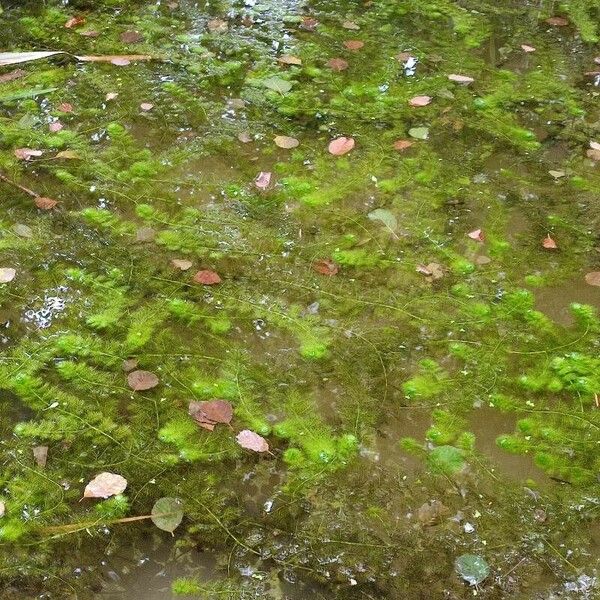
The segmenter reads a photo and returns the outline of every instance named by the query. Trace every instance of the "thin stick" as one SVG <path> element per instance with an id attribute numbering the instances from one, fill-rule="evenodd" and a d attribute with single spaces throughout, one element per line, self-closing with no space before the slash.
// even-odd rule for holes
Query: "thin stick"
<path id="1" fill-rule="evenodd" d="M 4 174 L 0 173 L 0 180 L 18 189 L 34 198 L 40 197 L 40 195 L 28 188 L 8 178 Z"/>

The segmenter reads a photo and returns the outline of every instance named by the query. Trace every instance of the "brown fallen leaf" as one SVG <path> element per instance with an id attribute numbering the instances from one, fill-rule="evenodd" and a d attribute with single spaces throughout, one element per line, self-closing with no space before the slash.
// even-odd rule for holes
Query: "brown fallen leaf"
<path id="1" fill-rule="evenodd" d="M 340 72 L 347 69 L 349 65 L 347 61 L 341 58 L 332 58 L 325 64 L 335 72 Z"/>
<path id="2" fill-rule="evenodd" d="M 37 446 L 33 448 L 33 453 L 34 459 L 37 465 L 42 468 L 46 467 L 48 451 L 48 446 Z"/>
<path id="3" fill-rule="evenodd" d="M 432 99 L 430 96 L 422 95 L 424 96 L 416 96 L 410 99 L 409 101 L 409 105 L 413 107 L 422 107 L 426 106 L 431 103 Z"/>
<path id="4" fill-rule="evenodd" d="M 159 379 L 154 373 L 143 370 L 135 370 L 128 374 L 127 380 L 129 387 L 134 391 L 143 391 L 151 389 L 155 387 L 159 384 Z"/>
<path id="5" fill-rule="evenodd" d="M 215 425 L 220 423 L 225 424 L 230 424 L 233 416 L 233 408 L 230 402 L 218 399 L 203 402 L 191 401 L 189 405 L 189 413 L 200 426 L 210 431 L 214 430 Z"/>
<path id="6" fill-rule="evenodd" d="M 435 499 L 423 504 L 417 511 L 417 518 L 422 525 L 430 526 L 440 522 L 449 513 L 449 509 L 440 501 Z"/>
<path id="7" fill-rule="evenodd" d="M 193 280 L 196 283 L 204 285 L 214 285 L 218 284 L 222 281 L 220 277 L 216 272 L 209 270 L 200 270 L 194 275 Z"/>
<path id="8" fill-rule="evenodd" d="M 271 176 L 272 176 L 271 172 L 261 172 L 257 176 L 254 181 L 255 186 L 259 189 L 265 190 L 269 187 L 271 180 Z"/>
<path id="9" fill-rule="evenodd" d="M 478 265 L 482 266 L 491 263 L 492 259 L 489 257 L 485 255 L 480 255 L 475 258 L 475 263 Z"/>
<path id="10" fill-rule="evenodd" d="M 463 85 L 469 85 L 469 84 L 474 82 L 474 78 L 473 78 L 469 76 L 457 74 L 449 74 L 448 77 L 449 80 Z"/>
<path id="11" fill-rule="evenodd" d="M 319 24 L 318 20 L 312 17 L 304 16 L 301 22 L 300 27 L 308 31 L 314 31 Z"/>
<path id="12" fill-rule="evenodd" d="M 116 92 L 108 92 L 105 97 L 105 101 L 111 101 L 117 98 L 118 97 L 118 93 Z"/>
<path id="13" fill-rule="evenodd" d="M 252 138 L 249 133 L 245 132 L 240 132 L 237 137 L 240 142 L 244 143 L 248 143 L 252 142 Z"/>
<path id="14" fill-rule="evenodd" d="M 595 272 L 590 272 L 585 275 L 585 282 L 590 285 L 600 287 L 600 271 L 593 271 Z"/>
<path id="15" fill-rule="evenodd" d="M 64 113 L 72 113 L 74 109 L 73 105 L 69 103 L 65 102 L 63 102 L 57 106 L 57 110 Z"/>
<path id="16" fill-rule="evenodd" d="M 554 239 L 548 234 L 547 235 L 542 241 L 542 246 L 546 249 L 557 249 L 558 247 Z"/>
<path id="17" fill-rule="evenodd" d="M 126 31 L 120 34 L 120 39 L 122 43 L 129 44 L 139 43 L 144 41 L 144 36 L 137 31 Z"/>
<path id="18" fill-rule="evenodd" d="M 100 32 L 99 32 L 95 30 L 87 30 L 85 31 L 81 31 L 80 30 L 79 35 L 84 36 L 84 37 L 95 38 L 100 36 Z"/>
<path id="19" fill-rule="evenodd" d="M 103 472 L 98 475 L 87 484 L 84 491 L 83 498 L 105 498 L 120 494 L 127 488 L 127 480 L 120 475 L 108 472 Z"/>
<path id="20" fill-rule="evenodd" d="M 330 142 L 328 146 L 328 150 L 332 155 L 336 156 L 340 156 L 345 154 L 351 151 L 355 146 L 355 142 L 354 138 L 342 136 L 334 139 Z"/>
<path id="21" fill-rule="evenodd" d="M 347 20 L 342 23 L 342 27 L 349 30 L 360 30 L 360 27 L 356 22 Z"/>
<path id="22" fill-rule="evenodd" d="M 295 148 L 299 145 L 299 141 L 295 138 L 287 136 L 276 136 L 274 139 L 274 143 L 279 147 L 283 149 L 291 149 Z"/>
<path id="23" fill-rule="evenodd" d="M 17 159 L 24 160 L 28 160 L 32 157 L 37 157 L 42 156 L 43 152 L 41 150 L 37 150 L 28 148 L 19 148 L 14 150 L 14 154 Z"/>
<path id="24" fill-rule="evenodd" d="M 0 501 L 0 517 L 3 517 L 5 514 L 6 510 L 6 506 L 4 501 Z"/>
<path id="25" fill-rule="evenodd" d="M 72 28 L 76 27 L 85 23 L 85 18 L 81 16 L 76 16 L 71 18 L 64 24 L 65 29 L 66 28 Z"/>
<path id="26" fill-rule="evenodd" d="M 419 265 L 416 267 L 416 271 L 421 274 L 426 276 L 429 281 L 435 281 L 440 279 L 444 277 L 444 271 L 443 266 L 437 263 L 433 262 L 426 265 Z"/>
<path id="27" fill-rule="evenodd" d="M 395 141 L 393 145 L 394 149 L 399 151 L 403 151 L 409 148 L 413 145 L 414 145 L 414 142 L 408 140 L 400 139 Z"/>
<path id="28" fill-rule="evenodd" d="M 0 75 L 0 84 L 9 82 L 20 78 L 26 76 L 26 71 L 21 69 L 17 69 L 8 73 Z"/>
<path id="29" fill-rule="evenodd" d="M 600 161 L 600 149 L 592 148 L 591 148 L 586 151 L 586 156 L 592 160 L 596 162 Z"/>
<path id="30" fill-rule="evenodd" d="M 410 59 L 415 59 L 414 55 L 409 52 L 402 52 L 395 56 L 395 59 L 404 64 L 405 63 Z"/>
<path id="31" fill-rule="evenodd" d="M 544 21 L 548 24 L 554 26 L 565 26 L 569 25 L 569 20 L 563 17 L 554 16 L 552 17 L 548 18 Z"/>
<path id="32" fill-rule="evenodd" d="M 216 34 L 224 33 L 228 31 L 228 22 L 224 20 L 220 19 L 212 19 L 207 22 L 207 26 L 208 30 L 212 33 L 218 33 Z"/>
<path id="33" fill-rule="evenodd" d="M 467 236 L 472 239 L 481 242 L 483 242 L 485 238 L 482 230 L 481 229 L 477 229 L 468 233 Z"/>
<path id="34" fill-rule="evenodd" d="M 277 59 L 279 63 L 290 65 L 302 65 L 302 60 L 298 57 L 291 55 L 285 54 L 283 55 L 282 55 Z"/>
<path id="35" fill-rule="evenodd" d="M 363 41 L 357 40 L 348 40 L 343 42 L 344 47 L 349 50 L 352 51 L 357 51 L 363 48 L 365 44 Z"/>
<path id="36" fill-rule="evenodd" d="M 140 104 L 140 109 L 145 112 L 151 111 L 154 106 L 154 104 L 146 102 Z"/>
<path id="37" fill-rule="evenodd" d="M 526 44 L 522 44 L 520 47 L 526 53 L 531 53 L 536 51 L 536 48 L 532 46 Z"/>
<path id="38" fill-rule="evenodd" d="M 55 121 L 49 124 L 49 131 L 53 133 L 56 133 L 60 131 L 64 128 L 63 124 L 59 121 Z"/>
<path id="39" fill-rule="evenodd" d="M 312 267 L 315 271 L 323 275 L 330 276 L 336 275 L 339 271 L 339 266 L 333 260 L 326 258 L 322 259 L 319 259 L 313 262 Z"/>
<path id="40" fill-rule="evenodd" d="M 128 372 L 132 371 L 137 368 L 137 367 L 139 363 L 138 359 L 132 358 L 128 359 L 125 359 L 122 363 L 122 368 L 124 372 Z"/>
<path id="41" fill-rule="evenodd" d="M 61 151 L 56 154 L 55 158 L 66 159 L 79 159 L 81 158 L 79 154 L 75 151 L 71 150 L 63 150 L 65 151 Z"/>
<path id="42" fill-rule="evenodd" d="M 185 271 L 192 267 L 193 263 L 192 261 L 185 259 L 173 259 L 172 258 L 171 263 L 175 268 L 182 270 L 180 271 Z"/>
<path id="43" fill-rule="evenodd" d="M 58 205 L 58 201 L 47 197 L 38 196 L 34 198 L 34 202 L 37 207 L 42 210 L 50 210 L 54 208 Z"/>
<path id="44" fill-rule="evenodd" d="M 0 284 L 9 283 L 14 279 L 16 275 L 16 271 L 14 268 L 2 267 L 0 270 Z"/>
<path id="45" fill-rule="evenodd" d="M 256 433 L 249 430 L 241 430 L 236 437 L 237 442 L 242 448 L 251 450 L 260 453 L 269 452 L 269 445 L 266 439 Z"/>
<path id="46" fill-rule="evenodd" d="M 150 227 L 141 227 L 136 230 L 136 238 L 135 238 L 137 242 L 148 243 L 154 241 L 156 237 L 157 233 L 155 229 Z"/>

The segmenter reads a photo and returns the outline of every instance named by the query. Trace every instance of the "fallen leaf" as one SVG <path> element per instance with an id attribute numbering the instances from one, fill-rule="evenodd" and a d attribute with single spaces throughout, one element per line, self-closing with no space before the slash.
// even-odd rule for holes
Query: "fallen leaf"
<path id="1" fill-rule="evenodd" d="M 23 224 L 15 224 L 12 228 L 13 232 L 20 237 L 27 238 L 29 239 L 33 237 L 33 233 L 32 229 L 28 226 Z"/>
<path id="2" fill-rule="evenodd" d="M 222 281 L 220 277 L 216 272 L 209 270 L 200 270 L 194 275 L 193 280 L 196 283 L 204 285 L 214 285 L 218 284 Z"/>
<path id="3" fill-rule="evenodd" d="M 118 93 L 114 92 L 108 92 L 105 97 L 105 101 L 110 101 L 115 99 L 118 97 Z"/>
<path id="4" fill-rule="evenodd" d="M 433 281 L 441 279 L 444 275 L 444 271 L 443 266 L 437 263 L 433 262 L 426 265 L 419 265 L 416 267 L 416 271 L 421 274 L 425 275 L 429 281 Z"/>
<path id="5" fill-rule="evenodd" d="M 249 133 L 245 132 L 240 132 L 237 137 L 240 142 L 244 143 L 248 143 L 252 141 L 252 138 Z"/>
<path id="6" fill-rule="evenodd" d="M 127 480 L 120 475 L 108 472 L 103 472 L 90 481 L 85 488 L 83 498 L 106 498 L 120 494 L 127 488 Z"/>
<path id="7" fill-rule="evenodd" d="M 37 150 L 28 148 L 19 148 L 14 150 L 14 154 L 17 159 L 24 160 L 29 160 L 29 158 L 42 156 L 43 152 L 41 150 Z"/>
<path id="8" fill-rule="evenodd" d="M 262 81 L 263 86 L 271 90 L 279 93 L 283 95 L 291 90 L 293 83 L 279 77 L 271 77 L 263 80 Z"/>
<path id="9" fill-rule="evenodd" d="M 468 237 L 474 240 L 481 242 L 483 242 L 485 238 L 484 237 L 483 231 L 481 229 L 477 229 L 467 233 Z"/>
<path id="10" fill-rule="evenodd" d="M 233 407 L 228 401 L 216 399 L 209 401 L 201 402 L 191 401 L 189 405 L 189 413 L 200 426 L 210 431 L 214 430 L 215 425 L 220 423 L 225 424 L 230 424 L 233 416 Z"/>
<path id="11" fill-rule="evenodd" d="M 152 110 L 152 108 L 155 106 L 151 103 L 149 103 L 145 102 L 140 104 L 140 109 L 145 112 Z"/>
<path id="12" fill-rule="evenodd" d="M 349 30 L 360 30 L 360 26 L 353 21 L 347 21 L 349 20 L 342 22 L 342 27 Z"/>
<path id="13" fill-rule="evenodd" d="M 150 227 L 139 227 L 136 232 L 136 241 L 146 243 L 154 241 L 157 233 L 156 230 Z"/>
<path id="14" fill-rule="evenodd" d="M 417 511 L 417 519 L 424 525 L 433 525 L 441 520 L 449 513 L 449 509 L 440 501 L 435 499 L 424 503 Z"/>
<path id="15" fill-rule="evenodd" d="M 416 139 L 424 140 L 428 139 L 429 135 L 429 128 L 425 127 L 414 127 L 409 129 L 408 134 L 412 137 Z"/>
<path id="16" fill-rule="evenodd" d="M 569 23 L 568 19 L 561 17 L 554 16 L 546 19 L 545 22 L 550 25 L 555 26 L 567 26 Z"/>
<path id="17" fill-rule="evenodd" d="M 485 255 L 480 255 L 475 258 L 475 263 L 478 265 L 485 265 L 491 263 L 491 258 Z"/>
<path id="18" fill-rule="evenodd" d="M 405 63 L 411 59 L 415 61 L 415 57 L 409 52 L 402 52 L 395 56 L 395 59 L 404 64 Z"/>
<path id="19" fill-rule="evenodd" d="M 236 437 L 237 442 L 242 448 L 252 450 L 256 452 L 263 453 L 269 451 L 269 445 L 266 439 L 252 431 L 248 430 L 241 430 Z"/>
<path id="20" fill-rule="evenodd" d="M 55 158 L 68 159 L 79 159 L 81 158 L 79 154 L 75 151 L 71 150 L 63 150 L 65 151 L 61 151 L 56 154 Z"/>
<path id="21" fill-rule="evenodd" d="M 346 49 L 353 51 L 357 51 L 363 48 L 365 44 L 363 41 L 357 40 L 348 40 L 343 42 L 343 46 L 344 45 Z"/>
<path id="22" fill-rule="evenodd" d="M 26 75 L 26 71 L 19 69 L 10 72 L 2 75 L 0 75 L 0 84 L 9 82 L 25 76 Z"/>
<path id="23" fill-rule="evenodd" d="M 600 271 L 596 271 L 594 272 L 590 272 L 585 275 L 585 280 L 587 284 L 594 286 L 600 287 Z"/>
<path id="24" fill-rule="evenodd" d="M 172 533 L 179 525 L 182 521 L 184 514 L 182 507 L 183 505 L 181 500 L 177 498 L 167 497 L 163 497 L 156 501 L 151 511 L 151 520 L 158 529 Z"/>
<path id="25" fill-rule="evenodd" d="M 275 144 L 279 147 L 285 149 L 291 149 L 295 148 L 299 145 L 299 141 L 295 138 L 287 136 L 276 136 L 274 139 Z"/>
<path id="26" fill-rule="evenodd" d="M 415 96 L 409 100 L 409 105 L 413 107 L 421 107 L 426 106 L 431 103 L 432 99 L 430 96 Z"/>
<path id="27" fill-rule="evenodd" d="M 137 367 L 139 363 L 138 359 L 132 358 L 128 359 L 125 359 L 122 363 L 122 368 L 124 372 L 128 372 L 132 371 L 137 368 Z"/>
<path id="28" fill-rule="evenodd" d="M 37 465 L 42 468 L 46 467 L 48 451 L 48 446 L 37 446 L 33 448 L 33 453 L 34 459 Z"/>
<path id="29" fill-rule="evenodd" d="M 122 57 L 113 57 L 109 62 L 114 65 L 117 66 L 128 66 L 131 62 L 128 58 Z"/>
<path id="30" fill-rule="evenodd" d="M 523 51 L 527 53 L 531 53 L 536 51 L 536 48 L 532 46 L 525 44 L 523 44 L 520 46 Z"/>
<path id="31" fill-rule="evenodd" d="M 467 554 L 463 554 L 456 559 L 455 564 L 455 568 L 458 574 L 468 583 L 472 586 L 475 586 L 485 580 L 489 574 L 490 570 L 489 566 L 483 557 L 477 555 Z"/>
<path id="32" fill-rule="evenodd" d="M 2 517 L 5 515 L 6 509 L 5 503 L 4 501 L 0 501 L 0 517 Z"/>
<path id="33" fill-rule="evenodd" d="M 228 31 L 228 22 L 224 20 L 220 19 L 212 19 L 207 22 L 207 26 L 208 30 L 212 33 L 218 33 L 216 34 L 224 33 Z"/>
<path id="34" fill-rule="evenodd" d="M 134 391 L 143 391 L 151 389 L 155 387 L 159 384 L 159 379 L 154 373 L 143 370 L 135 370 L 128 374 L 127 380 L 129 387 Z"/>
<path id="35" fill-rule="evenodd" d="M 563 177 L 567 175 L 566 174 L 564 171 L 556 170 L 549 170 L 548 172 L 553 178 L 558 179 Z"/>
<path id="36" fill-rule="evenodd" d="M 88 31 L 83 31 L 79 32 L 80 35 L 85 37 L 94 38 L 95 38 L 100 36 L 100 32 L 99 32 L 95 30 L 86 30 Z"/>
<path id="37" fill-rule="evenodd" d="M 600 64 L 600 56 L 594 58 L 594 62 L 597 64 Z"/>
<path id="38" fill-rule="evenodd" d="M 136 31 L 126 31 L 120 34 L 120 41 L 126 44 L 131 44 L 138 43 L 144 41 L 144 36 L 140 33 Z"/>
<path id="39" fill-rule="evenodd" d="M 192 267 L 193 263 L 192 261 L 184 259 L 171 259 L 171 264 L 176 268 L 180 269 L 181 271 L 185 271 Z"/>
<path id="40" fill-rule="evenodd" d="M 548 234 L 547 235 L 542 241 L 542 246 L 546 249 L 557 249 L 558 247 L 554 239 Z"/>
<path id="41" fill-rule="evenodd" d="M 314 30 L 319 24 L 319 23 L 315 18 L 311 17 L 305 17 L 302 17 L 302 21 L 300 25 L 300 27 L 306 30 L 310 31 L 314 31 Z"/>
<path id="42" fill-rule="evenodd" d="M 340 156 L 345 154 L 351 151 L 355 146 L 355 140 L 350 137 L 346 137 L 342 136 L 334 139 L 329 143 L 328 148 L 329 153 L 335 156 Z"/>
<path id="43" fill-rule="evenodd" d="M 261 172 L 257 176 L 254 181 L 255 186 L 259 189 L 265 190 L 269 187 L 271 180 L 271 176 L 272 176 L 271 172 Z"/>
<path id="44" fill-rule="evenodd" d="M 65 28 L 73 28 L 85 23 L 85 18 L 80 16 L 77 16 L 70 18 L 64 25 Z"/>
<path id="45" fill-rule="evenodd" d="M 385 225 L 390 231 L 395 231 L 397 227 L 397 222 L 396 218 L 392 212 L 386 209 L 378 208 L 368 213 L 368 218 L 373 221 L 379 221 Z"/>
<path id="46" fill-rule="evenodd" d="M 395 150 L 402 151 L 407 149 L 413 145 L 414 145 L 414 142 L 408 140 L 400 139 L 394 142 L 393 146 Z"/>
<path id="47" fill-rule="evenodd" d="M 586 156 L 594 161 L 600 161 L 600 149 L 591 148 L 586 151 Z"/>
<path id="48" fill-rule="evenodd" d="M 49 124 L 49 131 L 53 133 L 59 132 L 60 131 L 64 128 L 63 124 L 59 121 L 55 121 Z"/>
<path id="49" fill-rule="evenodd" d="M 599 143 L 595 141 L 590 141 L 589 144 L 591 149 L 600 150 L 600 143 Z"/>
<path id="50" fill-rule="evenodd" d="M 302 60 L 298 57 L 291 55 L 285 54 L 277 58 L 278 62 L 289 65 L 302 65 Z"/>
<path id="51" fill-rule="evenodd" d="M 348 62 L 341 58 L 332 58 L 325 64 L 334 71 L 339 72 L 347 69 L 349 65 Z"/>
<path id="52" fill-rule="evenodd" d="M 463 85 L 468 85 L 474 82 L 474 78 L 473 78 L 469 76 L 457 74 L 449 74 L 448 77 L 449 80 Z"/>
<path id="53" fill-rule="evenodd" d="M 232 98 L 227 100 L 227 105 L 232 108 L 237 109 L 243 109 L 246 107 L 246 103 L 243 99 L 239 98 Z"/>
<path id="54" fill-rule="evenodd" d="M 16 274 L 16 270 L 13 268 L 9 268 L 3 267 L 5 268 L 0 268 L 0 284 L 12 282 L 11 281 L 15 278 Z"/>
<path id="55" fill-rule="evenodd" d="M 57 110 L 64 113 L 72 113 L 74 109 L 72 104 L 65 102 L 58 105 Z"/>
<path id="56" fill-rule="evenodd" d="M 312 268 L 317 272 L 323 275 L 330 276 L 336 275 L 339 271 L 339 266 L 331 259 L 326 258 L 315 260 L 312 264 Z"/>
<path id="57" fill-rule="evenodd" d="M 34 202 L 37 207 L 42 210 L 50 210 L 56 207 L 59 202 L 51 198 L 38 196 L 34 198 Z"/>

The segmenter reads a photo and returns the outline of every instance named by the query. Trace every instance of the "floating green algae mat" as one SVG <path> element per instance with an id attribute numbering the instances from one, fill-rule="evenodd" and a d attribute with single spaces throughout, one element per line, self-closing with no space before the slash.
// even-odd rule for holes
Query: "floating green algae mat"
<path id="1" fill-rule="evenodd" d="M 540 3 L 432 0 L 214 2 L 171 1 L 2 2 L 0 52 L 64 51 L 50 58 L 20 62 L 0 56 L 0 343 L 0 478 L 0 598 L 337 598 L 592 598 L 599 594 L 600 518 L 600 253 L 600 103 L 599 1 L 591 0 Z"/>

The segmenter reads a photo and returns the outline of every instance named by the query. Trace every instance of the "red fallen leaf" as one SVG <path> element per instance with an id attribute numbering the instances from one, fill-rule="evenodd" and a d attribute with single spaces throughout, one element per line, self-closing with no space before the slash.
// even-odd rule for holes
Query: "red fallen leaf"
<path id="1" fill-rule="evenodd" d="M 127 380 L 129 387 L 134 391 L 143 391 L 151 389 L 155 387 L 159 384 L 159 379 L 154 373 L 142 370 L 135 370 L 128 374 Z"/>
<path id="2" fill-rule="evenodd" d="M 596 271 L 594 272 L 590 272 L 585 275 L 585 280 L 587 284 L 594 286 L 600 287 L 600 271 Z"/>
<path id="3" fill-rule="evenodd" d="M 279 63 L 290 65 L 302 65 L 302 60 L 298 57 L 291 55 L 284 54 L 277 59 Z"/>
<path id="4" fill-rule="evenodd" d="M 457 74 L 449 74 L 448 77 L 449 80 L 463 85 L 469 85 L 469 84 L 474 82 L 474 78 L 473 78 L 469 76 Z"/>
<path id="5" fill-rule="evenodd" d="M 22 77 L 26 75 L 26 71 L 21 69 L 17 69 L 5 74 L 0 75 L 0 83 L 6 83 L 17 79 Z"/>
<path id="6" fill-rule="evenodd" d="M 252 431 L 248 430 L 241 430 L 236 437 L 236 441 L 242 448 L 251 450 L 256 452 L 263 453 L 269 451 L 269 445 L 266 439 Z"/>
<path id="7" fill-rule="evenodd" d="M 218 284 L 222 281 L 220 277 L 216 272 L 209 270 L 200 270 L 194 275 L 193 280 L 196 283 L 204 285 L 214 285 Z"/>
<path id="8" fill-rule="evenodd" d="M 64 25 L 65 28 L 73 28 L 85 23 L 85 18 L 80 16 L 76 16 L 69 19 Z"/>
<path id="9" fill-rule="evenodd" d="M 120 34 L 120 41 L 126 44 L 131 44 L 138 43 L 144 41 L 144 36 L 140 33 L 136 31 L 126 31 Z"/>
<path id="10" fill-rule="evenodd" d="M 348 62 L 341 58 L 332 58 L 325 64 L 334 71 L 339 72 L 347 69 L 349 65 Z"/>
<path id="11" fill-rule="evenodd" d="M 542 246 L 546 249 L 557 249 L 558 247 L 554 239 L 548 234 L 547 235 L 542 241 Z"/>
<path id="12" fill-rule="evenodd" d="M 44 153 L 40 150 L 36 150 L 28 148 L 19 148 L 14 150 L 15 157 L 21 160 L 28 160 L 32 157 L 39 157 Z"/>
<path id="13" fill-rule="evenodd" d="M 42 468 L 46 467 L 48 451 L 48 446 L 37 446 L 33 448 L 33 453 L 34 459 L 37 465 Z"/>
<path id="14" fill-rule="evenodd" d="M 58 105 L 57 110 L 64 113 L 69 113 L 73 112 L 74 109 L 72 104 L 64 102 Z"/>
<path id="15" fill-rule="evenodd" d="M 202 402 L 193 401 L 189 403 L 189 413 L 200 426 L 211 431 L 214 430 L 215 425 L 219 423 L 228 424 L 231 422 L 233 415 L 233 408 L 230 402 L 218 399 L 215 399 L 210 401 Z"/>
<path id="16" fill-rule="evenodd" d="M 525 44 L 523 44 L 520 46 L 523 51 L 527 53 L 531 53 L 536 51 L 536 48 L 532 46 Z"/>
<path id="17" fill-rule="evenodd" d="M 485 240 L 484 235 L 481 229 L 477 229 L 467 233 L 468 237 L 474 240 L 482 242 Z"/>
<path id="18" fill-rule="evenodd" d="M 154 106 L 152 103 L 149 103 L 145 102 L 140 104 L 140 109 L 145 112 L 151 111 Z"/>
<path id="19" fill-rule="evenodd" d="M 59 202 L 51 198 L 38 196 L 34 198 L 34 202 L 37 207 L 42 210 L 50 210 L 56 207 Z"/>
<path id="20" fill-rule="evenodd" d="M 108 498 L 108 497 L 120 494 L 126 489 L 128 481 L 120 475 L 108 472 L 103 472 L 90 481 L 87 485 L 84 491 L 83 498 Z"/>
<path id="21" fill-rule="evenodd" d="M 184 259 L 173 259 L 172 258 L 171 263 L 174 267 L 184 271 L 188 270 L 193 265 L 192 261 Z"/>
<path id="22" fill-rule="evenodd" d="M 329 143 L 328 150 L 332 155 L 336 156 L 340 156 L 345 154 L 349 152 L 354 148 L 355 144 L 355 140 L 350 137 L 346 137 L 342 136 L 334 139 Z"/>
<path id="23" fill-rule="evenodd" d="M 343 42 L 343 46 L 344 45 L 346 49 L 353 51 L 357 51 L 363 48 L 365 44 L 363 41 L 357 40 L 348 40 Z"/>
<path id="24" fill-rule="evenodd" d="M 394 142 L 393 146 L 395 150 L 401 151 L 405 150 L 414 145 L 414 142 L 408 140 L 400 139 Z"/>
<path id="25" fill-rule="evenodd" d="M 261 172 L 257 176 L 254 181 L 255 185 L 258 189 L 265 190 L 269 187 L 271 180 L 272 173 L 268 172 Z"/>
<path id="26" fill-rule="evenodd" d="M 275 144 L 279 147 L 283 149 L 291 149 L 295 148 L 299 145 L 299 141 L 295 138 L 287 136 L 276 136 L 274 139 Z"/>
<path id="27" fill-rule="evenodd" d="M 567 26 L 569 23 L 568 19 L 561 17 L 554 16 L 549 18 L 545 20 L 546 23 L 553 26 Z"/>
<path id="28" fill-rule="evenodd" d="M 59 121 L 55 121 L 49 124 L 49 131 L 55 133 L 60 131 L 64 128 L 63 124 Z"/>
<path id="29" fill-rule="evenodd" d="M 306 16 L 302 18 L 302 23 L 301 21 L 300 27 L 308 31 L 314 31 L 315 29 L 319 24 L 319 23 L 315 18 Z"/>
<path id="30" fill-rule="evenodd" d="M 326 259 L 319 259 L 313 262 L 312 267 L 315 271 L 323 275 L 330 276 L 336 275 L 339 271 L 339 266 L 333 260 L 325 258 Z"/>
<path id="31" fill-rule="evenodd" d="M 431 103 L 432 98 L 429 96 L 415 96 L 409 100 L 409 105 L 413 107 L 421 107 L 426 106 Z"/>

